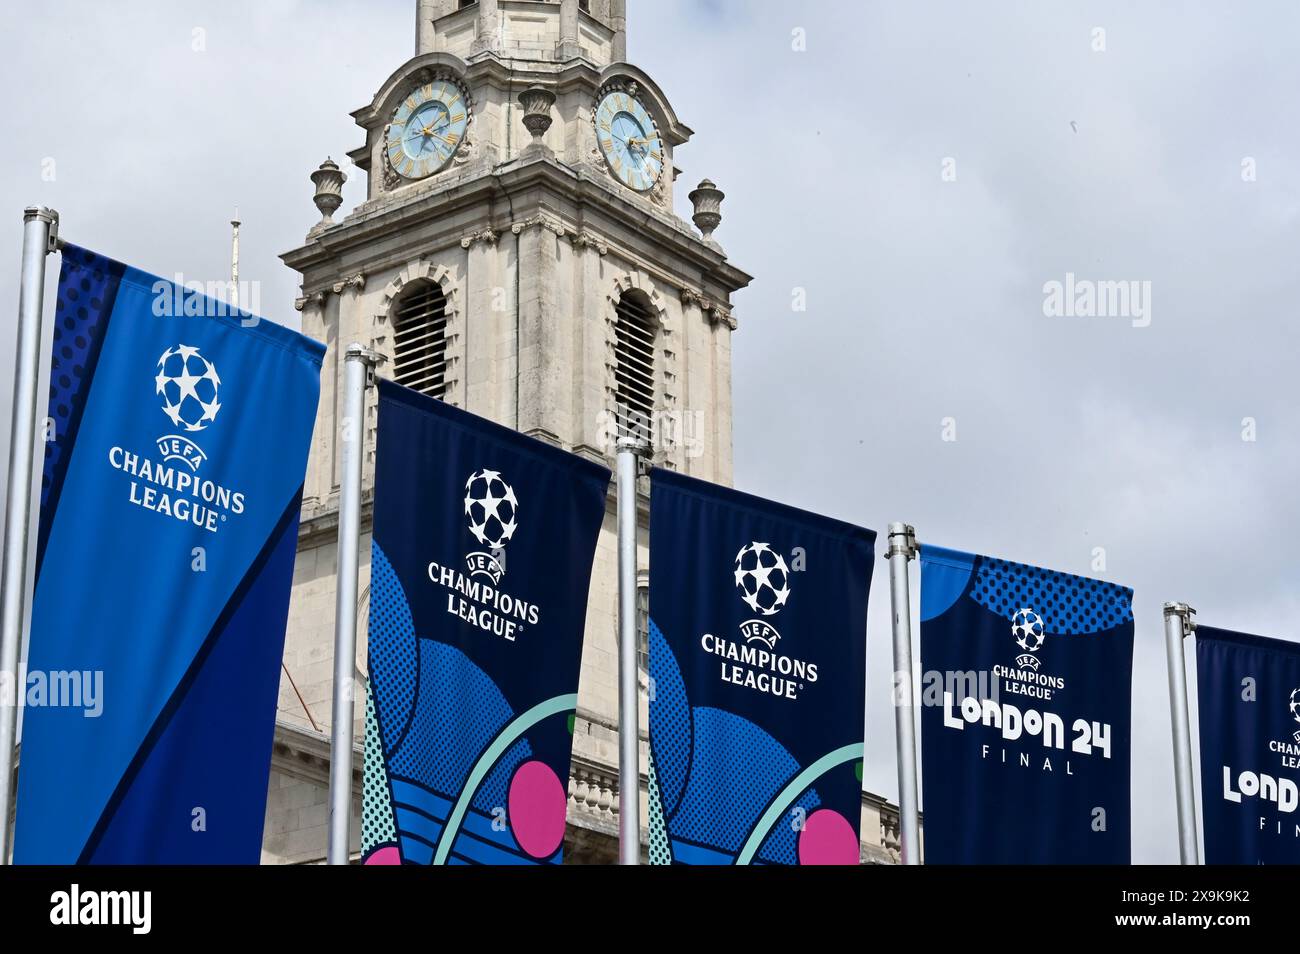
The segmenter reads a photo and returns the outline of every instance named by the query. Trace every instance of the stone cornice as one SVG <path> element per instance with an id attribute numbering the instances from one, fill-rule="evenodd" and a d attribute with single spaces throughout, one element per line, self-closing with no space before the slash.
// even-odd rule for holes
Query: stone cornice
<path id="1" fill-rule="evenodd" d="M 330 750 L 331 740 L 327 734 L 277 719 L 274 735 L 271 768 L 292 777 L 320 784 L 329 785 Z M 364 754 L 363 744 L 354 740 L 353 753 L 353 797 L 360 797 L 362 790 L 362 777 Z"/>
<path id="2" fill-rule="evenodd" d="M 295 310 L 302 311 L 309 305 L 323 306 L 329 294 L 341 295 L 348 288 L 356 288 L 358 292 L 365 289 L 366 277 L 363 272 L 357 272 L 338 281 L 295 299 L 294 306 Z"/>
<path id="3" fill-rule="evenodd" d="M 682 288 L 680 294 L 681 300 L 684 305 L 693 305 L 699 308 L 713 324 L 724 324 L 732 331 L 737 329 L 738 323 L 729 306 L 710 298 L 702 293 L 689 288 Z"/>
<path id="4" fill-rule="evenodd" d="M 535 188 L 556 194 L 560 201 L 584 207 L 584 220 L 575 231 L 596 237 L 600 227 L 591 219 L 604 215 L 634 230 L 639 238 L 655 245 L 658 251 L 678 256 L 706 281 L 729 294 L 748 285 L 752 277 L 729 262 L 724 253 L 704 242 L 684 221 L 631 201 L 592 169 L 568 166 L 549 156 L 535 155 L 508 163 L 491 174 L 452 180 L 439 188 L 388 203 L 380 201 L 316 235 L 304 245 L 280 256 L 286 265 L 302 273 L 381 247 L 389 247 L 387 254 L 360 263 L 364 271 L 373 271 L 410 258 L 414 248 L 391 250 L 392 235 L 453 220 L 458 210 L 487 203 L 503 211 L 502 193 L 516 198 Z M 514 221 L 501 221 L 487 227 L 495 234 L 514 226 Z M 617 246 L 603 236 L 598 239 L 612 250 Z M 660 258 L 654 254 L 637 258 Z M 456 240 L 448 235 L 448 244 Z"/>

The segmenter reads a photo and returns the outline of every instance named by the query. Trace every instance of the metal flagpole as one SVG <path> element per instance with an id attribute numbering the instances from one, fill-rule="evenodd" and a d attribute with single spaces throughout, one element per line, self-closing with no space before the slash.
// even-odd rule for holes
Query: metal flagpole
<path id="1" fill-rule="evenodd" d="M 896 522 L 889 525 L 887 557 L 890 568 L 894 668 L 897 766 L 899 788 L 900 848 L 901 863 L 905 865 L 920 864 L 919 816 L 918 811 L 918 783 L 913 695 L 911 622 L 908 562 L 918 553 L 914 529 L 910 525 Z"/>
<path id="2" fill-rule="evenodd" d="M 617 443 L 618 619 L 619 642 L 618 676 L 619 684 L 619 864 L 636 866 L 640 860 L 639 819 L 638 650 L 637 613 L 637 491 L 638 463 L 644 449 L 642 442 L 630 437 L 621 437 Z"/>
<path id="3" fill-rule="evenodd" d="M 27 568 L 31 490 L 35 453 L 39 371 L 42 334 L 45 257 L 57 248 L 58 213 L 47 208 L 29 207 L 25 209 L 17 338 L 17 363 L 13 394 L 12 423 L 0 592 L 0 677 L 9 685 L 0 687 L 0 864 L 9 864 L 12 844 L 9 822 L 11 810 L 21 684 L 19 662 L 26 608 Z"/>
<path id="4" fill-rule="evenodd" d="M 1182 603 L 1167 602 L 1164 606 L 1164 620 L 1167 655 L 1179 839 L 1181 865 L 1196 865 L 1200 864 L 1197 838 L 1197 824 L 1187 685 L 1184 648 L 1184 639 L 1195 632 L 1194 608 Z"/>
<path id="5" fill-rule="evenodd" d="M 234 217 L 230 222 L 232 229 L 231 272 L 231 291 L 230 296 L 231 304 L 235 309 L 239 309 L 239 231 L 241 223 L 238 208 L 236 208 Z"/>
<path id="6" fill-rule="evenodd" d="M 336 619 L 331 740 L 328 865 L 345 865 L 349 862 L 352 791 L 353 735 L 359 545 L 360 541 L 360 510 L 365 433 L 364 422 L 364 400 L 366 388 L 373 384 L 373 372 L 383 356 L 354 342 L 345 351 L 344 412 L 340 437 L 342 448 L 342 473 L 339 503 L 339 525 L 336 594 Z"/>

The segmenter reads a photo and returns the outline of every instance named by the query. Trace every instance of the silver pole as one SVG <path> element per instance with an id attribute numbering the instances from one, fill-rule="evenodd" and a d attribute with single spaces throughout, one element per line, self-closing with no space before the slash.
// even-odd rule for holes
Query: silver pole
<path id="1" fill-rule="evenodd" d="M 914 865 L 921 863 L 920 852 L 917 769 L 913 695 L 911 621 L 908 562 L 918 553 L 914 530 L 910 525 L 897 522 L 889 524 L 887 557 L 890 568 L 895 701 L 897 770 L 899 787 L 900 847 L 901 864 Z"/>
<path id="2" fill-rule="evenodd" d="M 1164 605 L 1164 620 L 1167 655 L 1177 811 L 1181 865 L 1199 865 L 1196 809 L 1184 645 L 1184 639 L 1194 632 L 1195 624 L 1192 618 L 1196 611 L 1186 604 L 1169 602 Z"/>
<path id="3" fill-rule="evenodd" d="M 230 223 L 232 227 L 231 272 L 231 293 L 230 298 L 232 306 L 237 310 L 239 306 L 239 231 L 241 223 L 239 215 L 238 208 L 236 208 L 234 217 Z"/>
<path id="4" fill-rule="evenodd" d="M 17 740 L 17 722 L 21 692 L 19 661 L 26 609 L 27 571 L 32 478 L 34 465 L 46 255 L 57 248 L 58 213 L 47 208 L 29 207 L 25 209 L 17 338 L 17 364 L 13 392 L 12 423 L 0 592 L 0 665 L 12 694 L 0 699 L 0 864 L 9 864 L 12 842 L 9 822 Z"/>
<path id="5" fill-rule="evenodd" d="M 340 491 L 336 597 L 336 620 L 331 741 L 328 861 L 329 865 L 345 865 L 349 863 L 352 795 L 353 736 L 359 546 L 360 542 L 360 510 L 365 433 L 364 422 L 364 396 L 381 356 L 354 342 L 345 350 L 344 414 L 341 424 L 342 474 Z"/>
<path id="6" fill-rule="evenodd" d="M 638 865 L 640 858 L 639 821 L 639 755 L 638 710 L 639 703 L 637 653 L 637 490 L 638 462 L 643 445 L 633 438 L 623 437 L 617 443 L 618 615 L 619 638 L 618 678 L 619 682 L 619 864 Z"/>

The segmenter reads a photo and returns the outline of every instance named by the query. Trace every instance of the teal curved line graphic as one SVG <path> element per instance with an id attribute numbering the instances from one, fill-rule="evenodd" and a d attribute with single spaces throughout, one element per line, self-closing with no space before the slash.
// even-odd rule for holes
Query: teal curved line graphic
<path id="1" fill-rule="evenodd" d="M 577 694 L 572 693 L 554 697 L 541 703 L 526 711 L 506 726 L 479 758 L 472 769 L 448 819 L 438 843 L 433 864 L 443 865 L 460 830 L 461 823 L 474 795 L 488 773 L 502 755 L 518 738 L 535 725 L 548 717 L 571 710 L 576 710 Z"/>
<path id="2" fill-rule="evenodd" d="M 761 817 L 737 857 L 736 865 L 746 865 L 750 863 L 776 822 L 788 809 L 805 789 L 817 779 L 836 766 L 861 758 L 863 754 L 863 743 L 859 742 L 841 747 L 823 756 L 802 771 L 782 789 Z"/>

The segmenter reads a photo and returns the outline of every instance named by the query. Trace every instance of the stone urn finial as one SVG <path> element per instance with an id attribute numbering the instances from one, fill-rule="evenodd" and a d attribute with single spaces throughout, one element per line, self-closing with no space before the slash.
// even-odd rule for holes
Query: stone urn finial
<path id="1" fill-rule="evenodd" d="M 523 123 L 533 137 L 532 147 L 542 147 L 544 135 L 552 124 L 551 110 L 556 100 L 555 94 L 549 90 L 541 87 L 534 86 L 526 89 L 518 95 L 518 99 L 524 111 Z"/>
<path id="2" fill-rule="evenodd" d="M 316 187 L 313 201 L 322 214 L 322 218 L 315 228 L 319 229 L 333 224 L 332 214 L 342 205 L 341 189 L 347 177 L 333 160 L 328 158 L 310 176 Z"/>
<path id="3" fill-rule="evenodd" d="M 706 243 L 715 244 L 712 234 L 721 222 L 720 205 L 725 196 L 711 180 L 703 179 L 698 187 L 689 193 L 689 198 L 694 207 L 693 221 L 700 230 Z"/>

